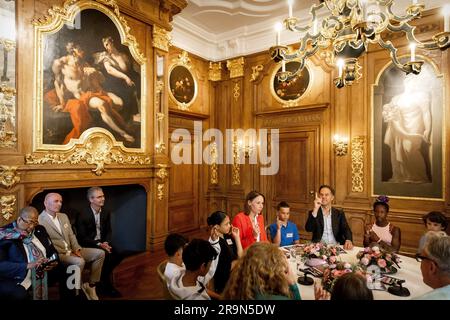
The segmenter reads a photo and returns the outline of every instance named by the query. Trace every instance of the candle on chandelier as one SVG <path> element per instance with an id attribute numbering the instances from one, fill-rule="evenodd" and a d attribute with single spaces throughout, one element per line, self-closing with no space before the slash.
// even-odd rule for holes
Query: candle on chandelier
<path id="1" fill-rule="evenodd" d="M 412 0 L 412 4 L 414 5 L 418 4 L 418 0 Z"/>
<path id="2" fill-rule="evenodd" d="M 276 36 L 276 45 L 279 46 L 281 42 L 281 36 L 282 24 L 279 22 L 275 24 Z"/>
<path id="3" fill-rule="evenodd" d="M 450 4 L 446 4 L 443 9 L 444 19 L 444 32 L 450 32 Z"/>
<path id="4" fill-rule="evenodd" d="M 317 34 L 318 24 L 318 23 L 317 19 L 314 19 L 313 24 L 313 34 L 315 35 Z"/>
<path id="5" fill-rule="evenodd" d="M 286 70 L 286 65 L 285 60 L 282 60 L 282 72 L 285 72 Z"/>
<path id="6" fill-rule="evenodd" d="M 363 20 L 365 20 L 366 19 L 367 5 L 368 0 L 360 0 L 360 5 L 362 13 Z"/>
<path id="7" fill-rule="evenodd" d="M 412 43 L 408 46 L 410 46 L 411 56 L 411 62 L 415 62 L 416 60 L 416 44 L 414 43 Z"/>
<path id="8" fill-rule="evenodd" d="M 338 71 L 338 77 L 341 78 L 343 74 L 344 61 L 342 59 L 338 59 L 337 61 Z"/>
<path id="9" fill-rule="evenodd" d="M 288 0 L 289 14 L 289 18 L 292 18 L 293 16 L 293 4 L 294 0 Z"/>

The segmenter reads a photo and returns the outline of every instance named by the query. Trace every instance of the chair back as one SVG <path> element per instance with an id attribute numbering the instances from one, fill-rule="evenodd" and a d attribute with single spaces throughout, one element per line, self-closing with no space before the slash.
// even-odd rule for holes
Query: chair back
<path id="1" fill-rule="evenodd" d="M 172 294 L 168 288 L 167 281 L 167 280 L 164 274 L 165 269 L 167 264 L 167 260 L 166 260 L 162 262 L 157 266 L 157 272 L 163 289 L 164 297 L 167 300 L 179 300 L 179 298 Z"/>

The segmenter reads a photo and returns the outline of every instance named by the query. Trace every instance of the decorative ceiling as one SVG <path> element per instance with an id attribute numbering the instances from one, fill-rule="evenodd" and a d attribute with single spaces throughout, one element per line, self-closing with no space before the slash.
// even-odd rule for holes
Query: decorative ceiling
<path id="1" fill-rule="evenodd" d="M 275 44 L 275 35 L 274 26 L 276 22 L 281 22 L 288 14 L 288 5 L 286 0 L 188 0 L 188 6 L 179 14 L 175 16 L 173 23 L 173 42 L 175 46 L 195 54 L 210 61 L 217 61 L 268 50 L 270 46 Z M 294 16 L 299 17 L 306 24 L 309 19 L 309 10 L 312 4 L 321 2 L 318 0 L 294 0 Z M 281 44 L 291 44 L 299 41 L 293 32 L 284 31 L 281 36 Z M 427 9 L 439 7 L 450 0 L 419 0 L 420 3 L 424 3 Z M 412 0 L 395 0 L 394 10 L 400 13 L 404 10 L 405 6 L 410 4 Z"/>

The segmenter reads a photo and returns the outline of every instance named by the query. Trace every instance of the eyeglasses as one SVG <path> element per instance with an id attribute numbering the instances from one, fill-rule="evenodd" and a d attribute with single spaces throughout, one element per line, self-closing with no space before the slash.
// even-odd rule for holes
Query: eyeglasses
<path id="1" fill-rule="evenodd" d="M 416 253 L 415 258 L 418 262 L 422 262 L 424 260 L 428 260 L 433 262 L 436 263 L 434 260 L 428 257 L 418 254 L 417 255 Z"/>
<path id="2" fill-rule="evenodd" d="M 31 225 L 37 225 L 40 223 L 36 220 L 27 220 L 21 217 L 21 218 L 26 224 Z"/>

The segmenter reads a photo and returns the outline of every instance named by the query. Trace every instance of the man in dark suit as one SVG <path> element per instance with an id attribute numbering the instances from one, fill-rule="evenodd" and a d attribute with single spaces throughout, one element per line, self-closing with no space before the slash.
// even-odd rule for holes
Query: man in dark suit
<path id="1" fill-rule="evenodd" d="M 98 248 L 102 249 L 105 253 L 105 260 L 103 266 L 99 290 L 100 293 L 112 297 L 121 297 L 120 292 L 114 287 L 112 273 L 114 268 L 120 263 L 123 258 L 111 246 L 112 231 L 111 224 L 111 215 L 109 211 L 102 209 L 105 202 L 105 197 L 103 191 L 100 187 L 91 187 L 87 192 L 87 197 L 90 203 L 85 210 L 81 211 L 78 216 L 76 222 L 77 237 L 80 244 L 85 247 Z"/>
<path id="2" fill-rule="evenodd" d="M 17 220 L 10 224 L 5 226 L 0 229 L 0 299 L 24 300 L 30 298 L 29 290 L 32 290 L 32 269 L 42 271 L 36 271 L 38 274 L 44 270 L 49 271 L 55 267 L 58 263 L 58 255 L 44 227 L 38 224 L 38 211 L 33 207 L 25 207 L 19 213 Z M 50 257 L 53 262 L 49 262 Z"/>
<path id="3" fill-rule="evenodd" d="M 348 225 L 343 211 L 332 207 L 331 204 L 334 198 L 334 189 L 326 184 L 319 187 L 319 195 L 316 194 L 314 205 L 314 209 L 309 212 L 307 221 L 305 227 L 306 231 L 313 232 L 312 242 L 324 242 L 328 244 L 339 244 L 344 245 L 344 249 L 350 250 L 353 248 L 352 237 L 352 233 Z"/>

